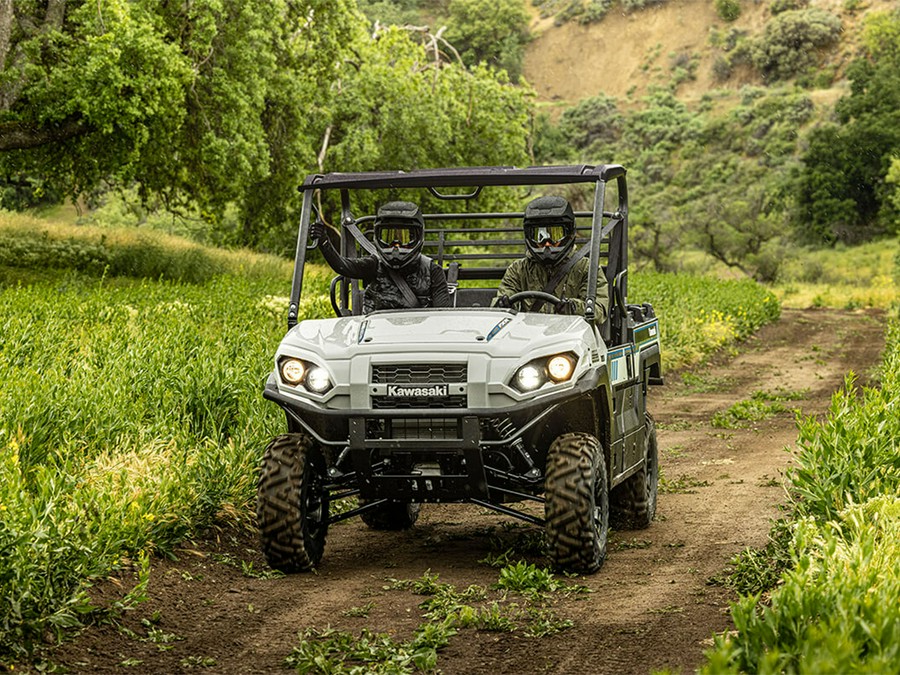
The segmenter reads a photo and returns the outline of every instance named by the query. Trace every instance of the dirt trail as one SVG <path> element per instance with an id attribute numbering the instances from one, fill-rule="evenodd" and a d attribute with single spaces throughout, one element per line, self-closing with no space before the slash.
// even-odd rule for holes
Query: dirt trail
<path id="1" fill-rule="evenodd" d="M 573 622 L 573 627 L 545 638 L 527 637 L 524 632 L 487 632 L 463 628 L 439 654 L 438 667 L 442 673 L 648 673 L 665 667 L 689 673 L 700 664 L 711 634 L 729 629 L 728 590 L 708 584 L 742 548 L 761 546 L 785 496 L 780 481 L 796 436 L 792 413 L 782 413 L 744 429 L 713 429 L 711 416 L 758 391 L 803 393 L 801 399 L 787 403 L 807 414 L 822 414 L 847 371 L 854 370 L 865 381 L 883 349 L 883 315 L 873 311 L 787 310 L 782 319 L 729 353 L 694 371 L 687 384 L 677 377 L 656 391 L 650 407 L 659 424 L 660 462 L 667 489 L 660 494 L 657 519 L 647 530 L 613 533 L 608 561 L 596 575 L 572 580 L 590 587 L 592 594 L 554 595 L 553 614 Z M 180 551 L 178 561 L 155 561 L 149 589 L 150 599 L 124 618 L 123 624 L 135 634 L 111 626 L 93 627 L 54 653 L 52 660 L 73 672 L 220 673 L 286 673 L 284 661 L 304 629 L 334 627 L 358 633 L 364 628 L 407 639 L 422 622 L 421 596 L 391 587 L 391 579 L 418 580 L 428 571 L 461 590 L 472 584 L 488 586 L 497 581 L 497 570 L 479 561 L 508 545 L 535 540 L 536 530 L 472 507 L 426 506 L 415 529 L 400 533 L 373 532 L 356 520 L 332 528 L 320 573 L 275 579 L 245 577 L 240 563 L 266 569 L 253 537 L 228 532 Z M 114 583 L 97 590 L 108 599 L 117 592 Z M 525 555 L 528 560 L 542 566 L 540 555 Z"/>

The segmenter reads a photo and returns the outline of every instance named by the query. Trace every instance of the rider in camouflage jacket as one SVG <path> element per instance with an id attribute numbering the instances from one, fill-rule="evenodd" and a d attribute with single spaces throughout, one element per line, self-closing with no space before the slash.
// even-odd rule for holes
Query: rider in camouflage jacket
<path id="1" fill-rule="evenodd" d="M 496 306 L 508 306 L 508 297 L 518 292 L 547 290 L 547 285 L 569 258 L 575 243 L 575 219 L 573 210 L 567 200 L 557 196 L 545 196 L 532 201 L 526 207 L 523 226 L 525 232 L 526 256 L 509 264 L 498 289 L 498 295 L 492 303 Z M 566 274 L 556 287 L 547 291 L 561 299 L 558 304 L 542 303 L 540 312 L 564 314 L 584 314 L 590 261 L 582 257 Z M 607 318 L 609 304 L 607 286 L 601 274 L 595 297 L 595 320 L 599 325 Z M 524 311 L 531 311 L 539 300 L 525 299 L 522 304 Z"/>

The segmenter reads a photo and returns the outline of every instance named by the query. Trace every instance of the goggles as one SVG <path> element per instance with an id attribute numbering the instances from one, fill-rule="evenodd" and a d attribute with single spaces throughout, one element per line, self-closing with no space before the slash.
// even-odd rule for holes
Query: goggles
<path id="1" fill-rule="evenodd" d="M 379 245 L 384 248 L 391 248 L 397 246 L 404 248 L 408 248 L 416 244 L 420 237 L 418 228 L 401 225 L 395 225 L 387 224 L 376 227 L 375 235 Z"/>
<path id="2" fill-rule="evenodd" d="M 532 225 L 526 228 L 526 236 L 533 245 L 539 247 L 548 246 L 557 247 L 563 244 L 571 234 L 571 229 L 563 225 L 557 225 L 543 224 L 541 225 Z"/>

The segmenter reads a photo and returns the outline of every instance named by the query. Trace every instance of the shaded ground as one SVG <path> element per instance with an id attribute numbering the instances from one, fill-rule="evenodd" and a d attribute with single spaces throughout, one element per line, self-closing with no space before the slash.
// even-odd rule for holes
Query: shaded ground
<path id="1" fill-rule="evenodd" d="M 785 404 L 808 414 L 822 414 L 849 369 L 866 378 L 878 362 L 883 345 L 882 315 L 872 311 L 788 310 L 780 321 L 686 378 L 671 377 L 667 386 L 657 389 L 650 407 L 658 422 L 663 484 L 656 521 L 647 530 L 614 533 L 609 558 L 597 575 L 569 580 L 589 587 L 593 593 L 555 594 L 547 608 L 557 620 L 571 620 L 572 627 L 546 637 L 528 637 L 523 626 L 510 633 L 462 629 L 439 654 L 437 667 L 444 673 L 648 673 L 665 667 L 689 672 L 701 664 L 712 634 L 729 629 L 728 591 L 707 581 L 722 572 L 733 555 L 748 546 L 761 546 L 785 496 L 780 481 L 796 436 L 792 412 L 781 413 L 743 429 L 714 429 L 709 422 L 714 414 L 757 392 L 790 392 L 800 397 Z M 272 579 L 243 574 L 267 570 L 252 536 L 231 532 L 186 546 L 175 561 L 154 560 L 147 601 L 123 617 L 121 625 L 92 627 L 53 654 L 52 661 L 78 673 L 287 673 L 284 661 L 305 629 L 333 627 L 358 633 L 365 628 L 407 640 L 422 622 L 421 597 L 393 580 L 417 580 L 430 573 L 462 590 L 474 583 L 490 588 L 499 575 L 484 559 L 512 547 L 529 562 L 544 563 L 533 547 L 539 532 L 474 507 L 425 506 L 419 524 L 407 533 L 370 532 L 358 519 L 332 528 L 320 573 Z M 96 591 L 107 600 L 123 591 L 112 582 Z"/>

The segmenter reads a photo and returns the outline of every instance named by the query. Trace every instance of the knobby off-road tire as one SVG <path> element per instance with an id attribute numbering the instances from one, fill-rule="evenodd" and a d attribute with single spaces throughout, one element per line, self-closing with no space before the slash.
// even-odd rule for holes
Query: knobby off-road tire
<path id="1" fill-rule="evenodd" d="M 569 433 L 558 436 L 548 451 L 545 485 L 545 513 L 548 553 L 551 563 L 558 569 L 580 573 L 592 573 L 600 568 L 606 558 L 609 517 L 609 497 L 606 467 L 599 441 L 594 436 L 584 433 Z"/>
<path id="2" fill-rule="evenodd" d="M 645 462 L 641 470 L 631 476 L 613 490 L 611 497 L 611 522 L 615 529 L 643 529 L 650 525 L 655 515 L 657 502 L 659 469 L 658 464 L 658 448 L 655 423 L 650 413 L 645 413 L 646 424 L 645 429 Z"/>
<path id="3" fill-rule="evenodd" d="M 420 504 L 407 502 L 388 502 L 377 508 L 363 513 L 359 516 L 370 529 L 377 530 L 399 531 L 411 528 L 418 518 L 420 511 Z M 368 502 L 360 499 L 360 506 Z"/>
<path id="4" fill-rule="evenodd" d="M 257 494 L 257 516 L 263 551 L 270 567 L 288 573 L 309 571 L 315 568 L 323 556 L 328 526 L 329 496 L 325 484 L 325 462 L 320 450 L 309 436 L 301 433 L 276 436 L 266 449 L 262 462 Z"/>

